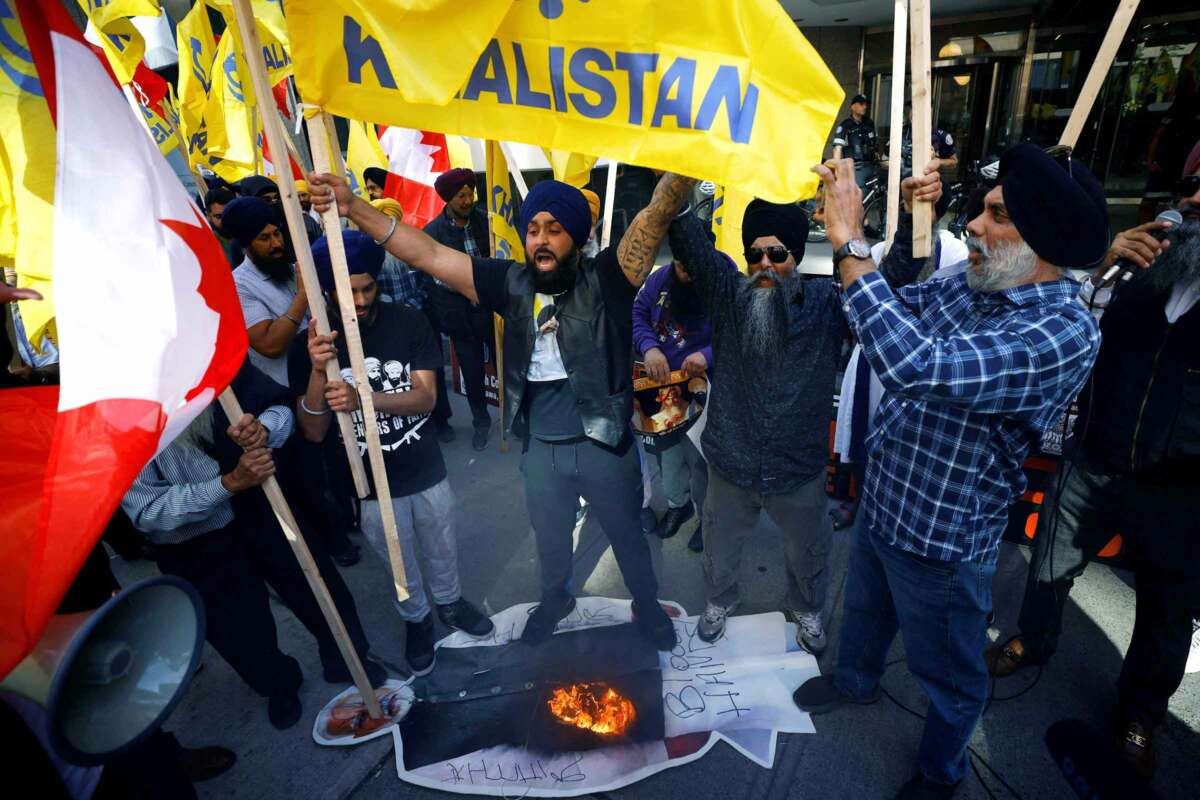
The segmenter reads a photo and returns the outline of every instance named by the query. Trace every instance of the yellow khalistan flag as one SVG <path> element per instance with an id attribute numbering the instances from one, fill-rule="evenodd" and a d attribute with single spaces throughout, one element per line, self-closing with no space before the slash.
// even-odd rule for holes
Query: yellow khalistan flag
<path id="1" fill-rule="evenodd" d="M 739 190 L 717 186 L 714 198 L 713 210 L 711 223 L 716 240 L 715 245 L 717 249 L 728 255 L 743 273 L 747 271 L 742 240 L 742 225 L 745 209 L 754 198 L 747 193 Z"/>
<path id="2" fill-rule="evenodd" d="M 145 53 L 145 41 L 128 18 L 134 16 L 159 16 L 161 12 L 157 0 L 77 0 L 78 4 L 88 17 L 95 30 L 101 46 L 118 81 L 123 85 L 130 82 Z"/>
<path id="3" fill-rule="evenodd" d="M 373 125 L 353 120 L 348 120 L 348 138 L 346 162 L 347 178 L 352 190 L 365 200 L 368 196 L 365 187 L 364 170 L 373 167 L 377 167 L 387 170 L 388 160 L 383 150 Z"/>
<path id="4" fill-rule="evenodd" d="M 200 130 L 211 85 L 211 74 L 217 48 L 206 6 L 203 2 L 198 2 L 180 21 L 176 30 L 176 38 L 179 60 L 177 93 L 179 98 L 180 119 L 183 133 L 189 144 L 189 153 L 193 150 L 192 137 L 197 136 Z"/>
<path id="5" fill-rule="evenodd" d="M 590 182 L 592 170 L 597 160 L 596 156 L 588 156 L 583 154 L 542 148 L 551 166 L 555 179 L 569 184 L 578 188 L 582 188 Z"/>
<path id="6" fill-rule="evenodd" d="M 209 167 L 226 181 L 233 182 L 254 173 L 258 150 L 257 139 L 257 119 L 247 101 L 249 81 L 243 82 L 237 64 L 239 60 L 233 48 L 233 31 L 227 30 L 219 43 L 211 74 L 211 87 L 204 115 L 206 131 L 206 153 Z"/>
<path id="7" fill-rule="evenodd" d="M 521 261 L 525 259 L 522 234 L 516 229 L 516 210 L 511 191 L 511 181 L 506 158 L 498 141 L 486 141 L 486 183 L 487 191 L 486 204 L 493 241 L 493 257 Z"/>
<path id="8" fill-rule="evenodd" d="M 289 39 L 282 9 L 278 0 L 251 0 L 251 9 L 253 13 L 270 84 L 274 85 L 292 74 L 293 70 L 292 58 L 289 53 Z M 232 45 L 238 56 L 238 67 L 245 90 L 246 102 L 252 106 L 256 104 L 253 87 L 245 60 L 235 12 L 231 0 L 208 0 L 208 5 L 219 10 L 226 22 L 227 30 L 232 36 Z"/>
<path id="9" fill-rule="evenodd" d="M 597 155 L 710 180 L 780 203 L 811 197 L 818 183 L 809 167 L 821 161 L 824 144 L 844 95 L 838 83 L 777 0 L 697 0 L 684 4 L 606 0 L 602 2 L 515 2 L 493 35 L 488 16 L 456 10 L 430 20 L 418 32 L 433 39 L 452 32 L 464 42 L 444 51 L 478 53 L 456 95 L 444 105 L 414 102 L 402 87 L 426 74 L 434 83 L 448 57 L 412 60 L 404 50 L 414 33 L 401 12 L 417 0 L 285 0 L 292 40 L 302 47 L 293 53 L 299 90 L 305 100 L 340 115 L 398 126 L 535 144 L 557 150 Z"/>
<path id="10" fill-rule="evenodd" d="M 22 26 L 8 3 L 0 5 L 0 38 L 5 41 L 4 70 L 0 70 L 0 266 L 16 269 L 19 286 L 35 289 L 43 295 L 45 301 L 22 301 L 19 307 L 30 342 L 38 343 L 46 332 L 53 334 L 52 248 L 56 162 L 56 131 Z"/>

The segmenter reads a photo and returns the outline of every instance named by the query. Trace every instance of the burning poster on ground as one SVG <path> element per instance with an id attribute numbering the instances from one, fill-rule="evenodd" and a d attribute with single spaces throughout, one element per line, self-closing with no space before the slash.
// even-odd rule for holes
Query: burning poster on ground
<path id="1" fill-rule="evenodd" d="M 633 429 L 650 453 L 671 445 L 693 425 L 704 409 L 710 388 L 705 376 L 689 377 L 681 370 L 671 371 L 665 381 L 659 382 L 649 377 L 641 363 L 635 363 L 633 376 L 634 402 Z"/>
<path id="2" fill-rule="evenodd" d="M 696 635 L 696 621 L 675 604 L 664 603 L 673 618 L 679 642 L 671 653 L 659 653 L 635 630 L 629 601 L 581 597 L 575 610 L 548 641 L 534 647 L 519 641 L 531 604 L 516 606 L 494 616 L 496 633 L 479 642 L 457 632 L 439 643 L 437 667 L 431 675 L 411 682 L 419 701 L 393 731 L 399 778 L 411 784 L 458 793 L 500 796 L 564 797 L 618 789 L 660 771 L 699 759 L 721 739 L 766 769 L 773 764 L 777 733 L 812 733 L 810 718 L 795 707 L 790 695 L 799 684 L 819 673 L 815 659 L 795 647 L 793 629 L 779 612 L 730 618 L 724 638 L 708 644 Z"/>

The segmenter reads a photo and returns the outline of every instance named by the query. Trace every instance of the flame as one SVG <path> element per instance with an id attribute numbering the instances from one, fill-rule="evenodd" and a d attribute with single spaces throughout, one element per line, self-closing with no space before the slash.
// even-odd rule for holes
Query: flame
<path id="1" fill-rule="evenodd" d="M 555 689 L 547 704 L 552 714 L 562 722 L 604 736 L 622 736 L 636 719 L 636 713 L 632 702 L 604 683 L 581 683 Z"/>

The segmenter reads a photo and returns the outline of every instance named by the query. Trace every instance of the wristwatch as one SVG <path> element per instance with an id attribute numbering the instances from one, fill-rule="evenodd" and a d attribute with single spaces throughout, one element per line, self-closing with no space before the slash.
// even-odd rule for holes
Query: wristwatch
<path id="1" fill-rule="evenodd" d="M 834 252 L 832 257 L 834 268 L 837 269 L 843 259 L 847 257 L 855 257 L 861 259 L 869 259 L 871 256 L 871 249 L 869 243 L 862 239 L 852 239 L 845 243 Z"/>

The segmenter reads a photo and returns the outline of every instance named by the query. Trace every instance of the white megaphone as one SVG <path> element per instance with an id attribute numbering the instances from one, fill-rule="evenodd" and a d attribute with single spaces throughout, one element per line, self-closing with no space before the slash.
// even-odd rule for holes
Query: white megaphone
<path id="1" fill-rule="evenodd" d="M 202 600 L 190 583 L 172 576 L 159 576 L 135 583 L 94 611 L 54 616 L 35 649 L 0 682 L 0 690 L 15 692 L 41 705 L 46 711 L 51 746 L 62 759 L 78 765 L 93 766 L 131 747 L 153 732 L 175 707 L 197 667 L 202 651 L 205 624 Z"/>

